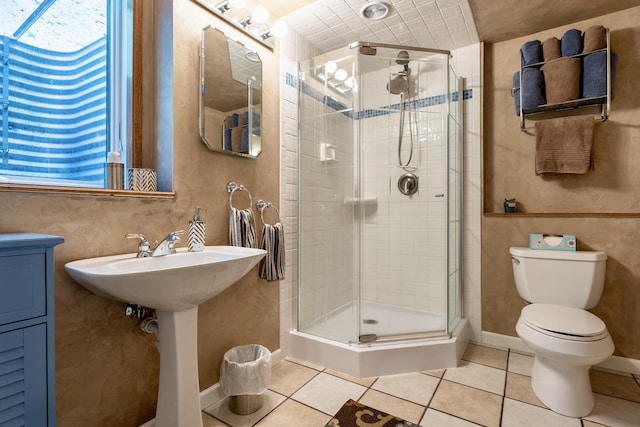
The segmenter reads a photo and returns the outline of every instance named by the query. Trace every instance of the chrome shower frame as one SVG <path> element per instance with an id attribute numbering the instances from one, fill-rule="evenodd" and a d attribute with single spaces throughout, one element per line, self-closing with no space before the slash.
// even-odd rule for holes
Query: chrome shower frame
<path id="1" fill-rule="evenodd" d="M 446 88 L 442 88 L 446 93 L 446 107 L 442 105 L 443 119 L 444 137 L 447 142 L 445 150 L 447 156 L 452 155 L 449 151 L 449 141 L 451 134 L 447 126 L 451 127 L 452 101 L 453 94 L 457 91 L 460 111 L 454 113 L 461 124 L 462 112 L 462 87 L 460 81 L 456 82 L 450 67 L 450 51 L 446 50 L 415 47 L 380 43 L 358 41 L 349 45 L 347 50 L 356 49 L 360 55 L 376 56 L 378 49 L 408 50 L 414 52 L 423 52 L 429 54 L 442 55 L 443 70 L 445 70 Z M 353 146 L 353 172 L 344 172 L 352 175 L 353 187 L 353 195 L 344 194 L 344 204 L 352 206 L 354 218 L 358 218 L 353 230 L 356 249 L 352 255 L 353 269 L 353 281 L 356 285 L 354 291 L 354 299 L 361 301 L 360 296 L 359 282 L 363 276 L 362 265 L 363 232 L 362 223 L 364 223 L 365 211 L 371 208 L 362 188 L 364 180 L 363 171 L 364 160 L 360 148 Z M 461 307 L 463 306 L 462 295 L 462 288 L 454 291 L 456 300 L 452 300 L 452 293 L 448 290 L 446 296 L 448 313 L 452 304 L 458 305 L 455 316 L 447 316 L 446 324 L 440 334 L 429 331 L 418 333 L 384 335 L 368 334 L 364 332 L 356 336 L 354 340 L 349 341 L 349 345 L 371 345 L 372 341 L 377 343 L 411 339 L 431 338 L 450 336 L 453 330 L 455 330 L 462 315 Z M 432 197 L 439 198 L 445 197 L 447 217 L 454 212 L 459 215 L 458 228 L 452 235 L 447 233 L 447 242 L 451 239 L 458 240 L 452 253 L 451 245 L 447 243 L 445 250 L 449 257 L 458 259 L 451 261 L 448 257 L 446 261 L 447 265 L 453 263 L 460 266 L 456 271 L 457 279 L 447 279 L 461 281 L 462 273 L 462 249 L 461 238 L 462 220 L 461 207 L 452 206 L 454 202 L 448 200 L 452 191 L 447 191 L 447 195 L 439 193 Z M 337 112 L 343 120 L 347 117 L 352 117 L 353 121 L 364 108 L 363 101 L 354 96 L 352 100 L 352 109 L 347 108 Z M 338 168 L 340 158 L 324 156 L 320 154 L 319 159 L 325 169 Z M 462 187 L 462 179 L 456 177 L 452 183 L 448 174 L 446 180 L 446 189 L 451 190 L 452 185 Z M 407 99 L 401 95 L 401 108 L 392 111 L 388 110 L 387 114 L 395 112 L 404 116 L 405 102 L 411 103 L 411 98 Z M 359 77 L 361 64 L 359 60 L 355 60 L 353 67 L 353 75 Z M 315 62 L 317 58 L 309 60 L 311 65 L 320 69 L 322 62 Z M 353 133 L 355 140 L 360 139 L 358 126 L 354 126 Z M 329 96 L 325 93 L 325 102 L 337 102 Z M 308 212 L 307 208 L 299 205 L 298 212 Z M 303 279 L 299 270 L 298 270 L 298 287 Z M 360 308 L 356 303 L 357 318 L 361 317 Z M 400 166 L 404 169 L 400 156 L 400 145 L 398 154 Z M 314 77 L 313 72 L 309 70 L 308 77 Z M 340 50 L 339 54 L 344 58 L 344 50 Z M 298 308 L 298 322 L 302 308 Z M 325 119 L 330 113 L 325 113 L 321 116 Z M 299 250 L 304 246 L 299 241 L 298 246 Z M 304 332 L 299 322 L 298 330 Z M 457 130 L 456 136 L 461 135 L 461 130 Z M 461 197 L 461 189 L 455 197 Z M 298 293 L 298 304 L 301 293 L 299 288 Z M 304 87 L 306 83 L 300 82 L 300 87 Z M 340 194 L 336 194 L 341 200 L 343 196 Z M 330 143 L 325 142 L 319 146 L 326 145 Z M 304 79 L 304 72 L 299 76 Z M 321 97 L 315 100 L 322 102 Z M 305 181 L 300 177 L 299 182 Z M 325 82 L 325 89 L 329 84 Z M 402 133 L 402 124 L 399 129 Z M 302 98 L 300 90 L 300 103 Z M 417 114 L 411 113 L 407 110 L 407 114 Z M 388 54 L 383 57 L 389 58 Z M 324 58 L 325 55 L 318 55 Z M 409 79 L 407 74 L 407 84 Z M 358 90 L 362 89 L 358 85 Z M 460 167 L 460 177 L 462 172 Z M 374 340 L 372 335 L 376 335 Z"/>

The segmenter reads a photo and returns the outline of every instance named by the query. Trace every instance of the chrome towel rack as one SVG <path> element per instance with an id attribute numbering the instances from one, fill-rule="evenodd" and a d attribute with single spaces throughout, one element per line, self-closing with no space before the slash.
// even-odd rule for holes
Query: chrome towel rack
<path id="1" fill-rule="evenodd" d="M 265 201 L 261 199 L 256 203 L 256 207 L 260 214 L 261 220 L 263 224 L 267 224 L 264 219 L 264 210 L 268 208 L 271 208 L 275 210 L 277 214 L 278 218 L 278 222 L 281 222 L 279 210 L 271 203 L 269 202 L 265 202 Z"/>
<path id="2" fill-rule="evenodd" d="M 227 191 L 229 194 L 229 204 L 230 208 L 234 208 L 233 203 L 233 196 L 238 192 L 246 191 L 249 198 L 249 205 L 247 209 L 251 209 L 252 205 L 252 198 L 251 194 L 247 188 L 232 181 L 227 184 Z"/>

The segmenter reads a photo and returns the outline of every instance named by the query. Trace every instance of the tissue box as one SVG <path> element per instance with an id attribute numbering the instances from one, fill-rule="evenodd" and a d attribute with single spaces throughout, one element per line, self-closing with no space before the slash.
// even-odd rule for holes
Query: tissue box
<path id="1" fill-rule="evenodd" d="M 575 235 L 558 235 L 536 234 L 530 234 L 530 249 L 551 250 L 572 251 L 576 251 L 576 239 Z"/>

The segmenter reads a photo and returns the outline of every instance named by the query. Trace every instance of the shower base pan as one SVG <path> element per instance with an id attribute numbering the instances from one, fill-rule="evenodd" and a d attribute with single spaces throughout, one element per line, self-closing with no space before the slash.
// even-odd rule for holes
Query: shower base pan
<path id="1" fill-rule="evenodd" d="M 472 335 L 472 331 L 467 319 L 463 318 L 453 332 L 450 337 L 427 338 L 388 342 L 376 342 L 368 344 L 346 344 L 294 330 L 290 332 L 289 356 L 342 372 L 355 377 L 362 378 L 456 367 Z"/>

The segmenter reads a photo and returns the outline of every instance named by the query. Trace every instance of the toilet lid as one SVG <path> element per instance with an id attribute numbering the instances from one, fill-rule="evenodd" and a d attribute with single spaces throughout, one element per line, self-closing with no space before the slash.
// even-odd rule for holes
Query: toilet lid
<path id="1" fill-rule="evenodd" d="M 602 320 L 588 311 L 572 307 L 535 303 L 524 307 L 521 313 L 522 320 L 529 326 L 546 334 L 572 340 L 591 341 L 603 338 L 608 334 L 606 326 Z"/>

